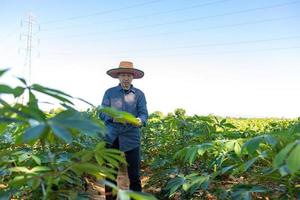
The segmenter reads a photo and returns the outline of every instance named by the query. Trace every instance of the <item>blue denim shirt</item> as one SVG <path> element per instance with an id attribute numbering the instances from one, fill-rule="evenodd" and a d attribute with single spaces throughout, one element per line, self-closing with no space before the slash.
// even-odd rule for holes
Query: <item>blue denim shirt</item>
<path id="1" fill-rule="evenodd" d="M 128 112 L 135 116 L 140 118 L 142 122 L 143 126 L 145 126 L 147 122 L 148 117 L 148 113 L 147 109 L 145 96 L 143 92 L 136 88 L 131 85 L 130 89 L 126 93 L 119 83 L 118 86 L 108 89 L 105 93 L 101 105 L 105 107 L 112 107 L 118 110 Z M 135 125 L 127 124 L 126 125 L 119 123 L 115 123 L 111 117 L 103 113 L 100 113 L 100 117 L 105 123 L 107 127 L 108 131 L 105 137 L 106 141 L 111 145 L 118 136 L 119 140 L 119 144 L 120 150 L 124 152 L 129 151 L 139 146 L 140 146 L 140 128 L 133 126 Z"/>

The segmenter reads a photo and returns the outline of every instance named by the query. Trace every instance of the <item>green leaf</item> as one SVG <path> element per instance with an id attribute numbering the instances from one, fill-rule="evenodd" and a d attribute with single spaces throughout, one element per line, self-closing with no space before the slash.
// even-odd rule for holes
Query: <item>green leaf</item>
<path id="1" fill-rule="evenodd" d="M 285 159 L 286 159 L 288 154 L 295 145 L 295 142 L 289 144 L 285 147 L 276 155 L 274 161 L 273 159 L 273 164 L 274 168 L 278 168 L 282 165 L 284 164 Z"/>
<path id="2" fill-rule="evenodd" d="M 104 108 L 100 108 L 99 111 L 104 113 L 113 118 L 119 122 L 122 123 L 126 123 L 126 122 L 134 125 L 139 126 L 140 124 L 136 117 L 129 113 L 123 111 L 119 111 L 114 108 L 110 107 L 102 107 Z"/>
<path id="3" fill-rule="evenodd" d="M 235 129 L 237 128 L 232 124 L 230 123 L 225 123 L 222 125 L 228 128 Z"/>
<path id="4" fill-rule="evenodd" d="M 18 162 L 20 163 L 30 158 L 30 155 L 26 153 L 22 154 L 18 157 Z"/>
<path id="5" fill-rule="evenodd" d="M 96 149 L 96 153 L 98 151 L 103 152 L 101 151 L 105 149 L 105 144 L 106 146 L 105 142 L 99 142 L 96 146 L 95 151 Z"/>
<path id="6" fill-rule="evenodd" d="M 101 129 L 99 125 L 90 119 L 86 116 L 74 110 L 67 110 L 61 112 L 51 119 L 52 122 L 61 126 L 65 128 L 71 128 L 76 129 L 81 133 L 90 136 L 98 136 L 98 133 L 102 131 L 104 129 Z"/>
<path id="7" fill-rule="evenodd" d="M 96 174 L 96 177 L 100 177 L 97 179 L 101 178 L 102 180 L 104 177 L 112 180 L 116 179 L 116 177 L 118 173 L 115 169 L 108 167 L 101 166 L 99 167 L 98 165 L 99 171 L 100 172 Z"/>
<path id="8" fill-rule="evenodd" d="M 256 193 L 264 193 L 268 191 L 268 189 L 264 187 L 260 186 L 252 185 L 241 184 L 234 186 L 232 189 L 233 193 L 232 195 L 232 199 L 246 200 L 250 200 L 252 199 L 251 194 L 255 192 Z"/>
<path id="9" fill-rule="evenodd" d="M 31 89 L 47 95 L 52 96 L 52 97 L 57 99 L 65 103 L 66 102 L 72 105 L 74 105 L 73 102 L 72 102 L 68 99 L 66 98 L 72 98 L 71 96 L 58 90 L 53 89 L 45 87 L 42 86 L 37 84 L 33 84 L 31 87 Z"/>
<path id="10" fill-rule="evenodd" d="M 95 107 L 93 104 L 81 98 L 76 97 L 76 99 L 77 99 L 91 106 L 91 107 Z"/>
<path id="11" fill-rule="evenodd" d="M 258 157 L 254 157 L 254 158 L 248 161 L 244 164 L 243 163 L 243 167 L 244 171 L 246 171 L 257 161 Z"/>
<path id="12" fill-rule="evenodd" d="M 101 166 L 105 163 L 103 158 L 101 154 L 95 154 L 95 158 L 98 164 Z"/>
<path id="13" fill-rule="evenodd" d="M 11 122 L 18 123 L 24 123 L 25 121 L 13 118 L 1 117 L 0 118 L 0 123 L 4 123 L 2 122 L 7 123 L 13 123 Z"/>
<path id="14" fill-rule="evenodd" d="M 188 147 L 186 150 L 184 158 L 184 161 L 188 162 L 190 165 L 195 161 L 198 148 L 195 146 L 190 146 L 192 147 Z"/>
<path id="15" fill-rule="evenodd" d="M 22 106 L 21 109 L 22 110 L 18 112 L 18 114 L 28 119 L 32 118 L 37 120 L 38 121 L 42 122 L 46 121 L 46 116 L 44 112 L 38 108 L 30 107 L 26 106 Z"/>
<path id="16" fill-rule="evenodd" d="M 0 70 L 0 77 L 6 73 L 6 72 L 10 70 L 9 68 L 5 69 Z"/>
<path id="17" fill-rule="evenodd" d="M 187 191 L 192 188 L 195 188 L 196 189 L 200 187 L 202 183 L 203 183 L 209 179 L 209 177 L 207 176 L 199 176 L 198 174 L 194 173 L 192 174 L 190 174 L 185 177 L 186 180 L 182 187 L 183 189 L 183 190 Z"/>
<path id="18" fill-rule="evenodd" d="M 33 168 L 29 171 L 32 173 L 40 172 L 47 171 L 51 171 L 51 168 L 44 166 L 37 166 Z"/>
<path id="19" fill-rule="evenodd" d="M 0 95 L 1 93 L 4 94 L 14 94 L 14 89 L 7 85 L 0 84 Z"/>
<path id="20" fill-rule="evenodd" d="M 197 153 L 201 156 L 207 151 L 214 146 L 213 145 L 212 143 L 202 143 L 204 144 L 197 145 L 198 151 L 197 149 Z"/>
<path id="21" fill-rule="evenodd" d="M 168 181 L 168 182 L 165 189 L 169 191 L 169 197 L 171 197 L 185 182 L 185 179 L 182 177 L 178 176 L 174 178 Z"/>
<path id="22" fill-rule="evenodd" d="M 106 161 L 114 167 L 118 168 L 120 163 L 119 163 L 117 159 L 114 158 L 109 155 L 105 155 L 104 153 L 103 157 Z"/>
<path id="23" fill-rule="evenodd" d="M 54 135 L 55 135 L 59 138 L 63 140 L 67 143 L 71 143 L 72 141 L 72 136 L 70 132 L 65 128 L 59 125 L 53 124 L 51 124 L 51 127 L 53 131 Z"/>
<path id="24" fill-rule="evenodd" d="M 72 128 L 76 129 L 82 133 L 89 136 L 94 136 L 94 137 L 98 136 L 98 134 L 101 130 L 98 124 L 95 123 L 90 120 L 84 119 L 63 119 L 65 120 L 60 120 L 59 123 L 64 125 L 65 127 Z"/>
<path id="25" fill-rule="evenodd" d="M 79 118 L 80 113 L 78 111 L 71 109 L 67 110 L 64 110 L 56 114 L 51 120 L 58 121 L 65 119 L 74 118 Z"/>
<path id="26" fill-rule="evenodd" d="M 23 141 L 26 142 L 34 141 L 39 138 L 40 138 L 40 137 L 43 133 L 46 127 L 46 125 L 42 123 L 43 124 L 36 125 L 38 126 L 31 127 L 27 129 L 26 130 L 23 136 Z"/>
<path id="27" fill-rule="evenodd" d="M 251 154 L 253 154 L 259 147 L 260 143 L 264 142 L 271 145 L 271 146 L 275 146 L 277 143 L 277 142 L 272 136 L 268 135 L 261 135 L 253 138 L 244 143 L 243 147 L 242 147 L 243 149 L 246 148 L 248 153 Z"/>
<path id="28" fill-rule="evenodd" d="M 287 163 L 287 165 L 292 174 L 294 174 L 299 171 L 300 167 L 300 141 L 297 141 L 299 142 L 295 144 L 297 144 L 295 148 L 291 151 L 286 161 Z"/>
<path id="29" fill-rule="evenodd" d="M 125 189 L 125 193 L 132 199 L 137 200 L 155 200 L 157 199 L 153 196 L 149 194 L 141 192 L 137 192 L 126 190 Z"/>
<path id="30" fill-rule="evenodd" d="M 126 162 L 123 156 L 122 156 L 120 151 L 115 149 L 105 149 L 105 153 L 104 154 L 106 159 L 106 156 L 110 157 L 118 162 L 120 162 L 126 164 Z M 114 152 L 115 151 L 117 152 Z"/>
<path id="31" fill-rule="evenodd" d="M 11 180 L 9 181 L 9 185 L 13 187 L 19 187 L 26 184 L 28 179 L 27 176 L 17 176 L 15 177 Z"/>
<path id="32" fill-rule="evenodd" d="M 17 77 L 17 79 L 21 81 L 26 87 L 27 85 L 27 83 L 25 79 L 20 77 Z"/>
<path id="33" fill-rule="evenodd" d="M 291 174 L 290 170 L 288 169 L 287 165 L 282 165 L 284 166 L 279 167 L 279 170 L 278 168 L 280 175 L 281 173 L 282 178 L 283 177 L 287 175 Z"/>
<path id="34" fill-rule="evenodd" d="M 231 165 L 229 166 L 223 167 L 219 172 L 220 174 L 224 174 L 234 168 L 236 165 Z"/>
<path id="35" fill-rule="evenodd" d="M 15 98 L 20 96 L 24 93 L 25 89 L 26 88 L 22 87 L 18 86 L 19 87 L 14 88 L 14 96 Z"/>
<path id="36" fill-rule="evenodd" d="M 233 151 L 238 155 L 242 154 L 241 153 L 241 145 L 238 140 L 230 140 L 226 142 L 225 145 L 225 146 L 228 150 L 229 151 Z"/>
<path id="37" fill-rule="evenodd" d="M 72 170 L 78 175 L 80 175 L 85 172 L 92 175 L 97 175 L 95 174 L 99 173 L 99 166 L 96 165 L 91 163 L 73 163 L 71 166 Z"/>
<path id="38" fill-rule="evenodd" d="M 5 124 L 1 123 L 2 121 L 3 123 L 1 116 L 0 119 L 0 136 L 4 133 L 5 133 L 6 130 L 8 126 L 8 124 Z"/>
<path id="39" fill-rule="evenodd" d="M 291 132 L 292 134 L 299 133 L 300 133 L 300 122 L 298 122 L 292 127 Z"/>
<path id="40" fill-rule="evenodd" d="M 45 87 L 38 84 L 34 84 L 33 83 L 32 88 L 36 88 L 35 89 L 37 88 L 41 90 L 45 90 L 46 91 L 51 92 L 65 96 L 72 98 L 73 98 L 72 96 L 59 90 L 50 88 L 49 87 Z"/>
<path id="41" fill-rule="evenodd" d="M 38 101 L 35 95 L 30 91 L 29 92 L 29 102 L 28 103 L 29 107 L 33 108 L 38 109 Z"/>
<path id="42" fill-rule="evenodd" d="M 28 168 L 24 167 L 17 167 L 9 168 L 9 171 L 14 172 L 22 172 L 28 174 L 32 174 L 38 172 L 47 171 L 51 171 L 51 168 L 44 166 L 37 166 L 29 170 Z"/>
<path id="43" fill-rule="evenodd" d="M 83 150 L 77 153 L 75 153 L 73 157 L 76 158 L 80 157 L 78 158 L 80 158 L 82 162 L 89 162 L 93 157 L 94 156 L 94 152 L 89 150 Z"/>
<path id="44" fill-rule="evenodd" d="M 114 118 L 116 118 L 120 117 L 120 111 L 117 110 L 113 108 L 109 107 L 103 107 L 99 109 L 99 112 L 102 112 Z"/>
<path id="45" fill-rule="evenodd" d="M 244 143 L 243 148 L 246 148 L 248 153 L 251 154 L 253 154 L 257 149 L 262 140 L 262 137 L 260 136 L 256 137 L 255 137 L 251 139 Z"/>
<path id="46" fill-rule="evenodd" d="M 60 177 L 61 179 L 71 184 L 74 184 L 74 181 L 70 176 L 66 174 L 62 174 Z"/>
<path id="47" fill-rule="evenodd" d="M 124 120 L 128 123 L 132 124 L 136 126 L 139 126 L 140 124 L 140 123 L 137 119 L 136 117 L 129 113 L 125 112 L 121 112 L 121 115 Z"/>
<path id="48" fill-rule="evenodd" d="M 3 106 L 2 108 L 13 113 L 19 114 L 18 115 L 29 119 L 33 117 L 30 114 L 26 113 L 23 112 L 25 111 L 19 111 L 19 109 L 9 106 L 11 105 L 9 104 L 2 99 L 0 97 L 0 102 Z M 22 108 L 22 105 L 18 104 L 18 106 Z"/>
<path id="49" fill-rule="evenodd" d="M 32 159 L 37 163 L 35 164 L 41 165 L 41 161 L 40 158 L 34 155 L 31 155 Z"/>
<path id="50" fill-rule="evenodd" d="M 8 107 L 10 107 L 10 103 L 9 105 L 7 102 L 0 98 L 0 102 L 3 106 Z"/>
<path id="51" fill-rule="evenodd" d="M 37 179 L 32 179 L 31 181 L 31 185 L 33 189 L 37 189 L 40 185 L 41 183 L 41 179 L 39 178 L 35 178 Z"/>
<path id="52" fill-rule="evenodd" d="M 272 146 L 275 146 L 277 143 L 277 141 L 275 140 L 276 139 L 269 135 L 264 135 L 264 140 L 269 144 Z"/>
<path id="53" fill-rule="evenodd" d="M 194 145 L 186 147 L 179 151 L 174 155 L 174 158 L 178 158 L 184 160 L 184 161 L 189 163 L 190 165 L 195 161 L 197 154 L 201 156 L 214 145 L 210 143 L 204 143 L 199 145 Z"/>
<path id="54" fill-rule="evenodd" d="M 226 118 L 225 118 L 221 120 L 220 123 L 222 125 L 224 125 L 226 122 Z"/>
<path id="55" fill-rule="evenodd" d="M 234 151 L 238 156 L 241 155 L 241 145 L 237 140 L 234 145 Z"/>
<path id="56" fill-rule="evenodd" d="M 30 170 L 25 167 L 11 167 L 13 168 L 9 168 L 9 171 L 13 172 L 17 172 L 30 173 Z"/>

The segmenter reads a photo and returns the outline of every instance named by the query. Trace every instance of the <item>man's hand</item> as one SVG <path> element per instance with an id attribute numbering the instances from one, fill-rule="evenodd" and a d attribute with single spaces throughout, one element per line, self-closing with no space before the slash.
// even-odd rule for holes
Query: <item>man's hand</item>
<path id="1" fill-rule="evenodd" d="M 142 125 L 142 120 L 138 117 L 137 116 L 138 123 L 137 127 L 141 127 Z"/>

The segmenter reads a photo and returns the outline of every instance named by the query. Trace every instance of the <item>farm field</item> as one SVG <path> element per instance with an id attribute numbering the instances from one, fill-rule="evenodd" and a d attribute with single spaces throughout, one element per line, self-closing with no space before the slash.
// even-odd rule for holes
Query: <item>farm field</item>
<path id="1" fill-rule="evenodd" d="M 145 193 L 134 193 L 122 187 L 122 189 L 105 181 L 105 177 L 112 177 L 119 173 L 111 168 L 125 165 L 123 154 L 119 151 L 105 148 L 103 137 L 105 133 L 105 124 L 98 118 L 99 112 L 104 112 L 125 122 L 132 121 L 134 117 L 126 113 L 107 108 L 101 108 L 91 105 L 91 109 L 84 111 L 77 111 L 72 102 L 75 98 L 61 91 L 35 84 L 29 86 L 24 79 L 19 78 L 20 86 L 14 87 L 4 84 L 0 84 L 0 94 L 10 96 L 17 99 L 23 95 L 28 97 L 28 103 L 8 103 L 4 98 L 0 98 L 0 199 L 91 199 L 94 194 L 90 189 L 92 185 L 107 184 L 116 189 L 120 199 L 263 199 L 300 199 L 300 119 L 281 119 L 271 118 L 265 119 L 220 117 L 211 115 L 207 116 L 187 116 L 184 109 L 177 109 L 172 113 L 165 115 L 160 112 L 155 112 L 150 115 L 147 126 L 142 129 L 142 170 L 144 189 Z M 59 102 L 63 108 L 48 112 L 41 110 L 39 106 L 38 93 L 44 94 Z M 7 70 L 1 70 L 0 75 L 4 76 Z"/>
<path id="2" fill-rule="evenodd" d="M 63 0 L 2 0 L 0 4 L 1 23 L 0 30 L 0 200 L 215 200 L 300 200 L 300 14 L 300 0 L 127 0 L 87 0 L 83 1 Z"/>
<path id="3" fill-rule="evenodd" d="M 145 169 L 151 175 L 147 185 L 150 190 L 160 188 L 157 193 L 160 199 L 169 198 L 180 199 L 299 199 L 299 135 L 299 121 L 295 119 L 268 119 L 224 118 L 213 116 L 186 116 L 184 109 L 177 109 L 176 111 L 165 116 L 158 112 L 151 115 L 149 125 L 143 131 L 143 146 Z"/>

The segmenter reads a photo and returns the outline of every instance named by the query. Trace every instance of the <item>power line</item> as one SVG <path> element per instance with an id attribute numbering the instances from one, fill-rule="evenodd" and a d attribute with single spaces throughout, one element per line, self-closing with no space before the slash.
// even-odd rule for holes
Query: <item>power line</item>
<path id="1" fill-rule="evenodd" d="M 227 28 L 243 26 L 257 24 L 272 22 L 286 20 L 292 19 L 299 18 L 300 16 L 291 16 L 289 17 L 278 18 L 274 18 L 259 20 L 251 21 L 239 23 L 216 26 L 202 27 L 187 31 L 165 32 L 158 33 L 154 34 L 133 35 L 127 36 L 117 36 L 119 37 L 114 39 L 114 40 L 130 38 L 140 38 L 149 37 L 153 37 L 161 35 L 179 34 L 187 32 L 195 31 L 199 31 L 199 30 L 203 31 L 204 30 L 223 29 Z"/>
<path id="2" fill-rule="evenodd" d="M 289 50 L 300 49 L 300 46 L 290 46 L 288 47 L 278 47 L 272 48 L 254 49 L 243 49 L 231 51 L 212 52 L 198 53 L 183 53 L 179 54 L 159 55 L 151 55 L 147 56 L 147 55 L 141 57 L 171 57 L 186 56 L 203 55 L 212 53 L 218 55 L 223 54 L 240 53 L 244 53 L 259 52 L 270 51 Z"/>
<path id="3" fill-rule="evenodd" d="M 156 33 L 139 35 L 135 35 L 119 36 L 117 38 L 113 38 L 114 41 L 126 39 L 131 38 L 143 38 L 154 37 L 162 35 L 183 34 L 181 33 L 192 32 L 209 30 L 220 29 L 224 29 L 237 27 L 251 25 L 266 23 L 274 22 L 278 21 L 296 19 L 300 17 L 300 16 L 291 16 L 287 17 L 273 18 L 259 20 L 242 22 L 242 23 L 229 24 L 218 26 L 214 26 L 202 27 L 190 30 L 177 31 L 173 31 Z M 100 40 L 98 39 L 94 39 L 90 40 L 86 40 L 84 41 L 85 43 L 92 42 L 96 42 Z M 107 39 L 103 38 L 101 39 L 105 40 Z"/>
<path id="4" fill-rule="evenodd" d="M 84 15 L 75 16 L 63 19 L 59 19 L 50 21 L 46 21 L 46 22 L 40 24 L 46 24 L 57 23 L 67 21 L 78 19 L 85 18 L 93 16 L 101 15 L 111 13 L 122 10 L 129 9 L 137 7 L 139 7 L 155 3 L 160 2 L 165 0 L 152 0 L 154 1 L 142 2 L 144 3 L 135 4 L 133 5 L 110 10 L 102 11 L 97 12 Z"/>
<path id="5" fill-rule="evenodd" d="M 253 40 L 239 41 L 220 43 L 215 43 L 201 44 L 186 46 L 178 46 L 165 48 L 147 49 L 130 49 L 124 50 L 117 52 L 112 52 L 109 54 L 117 53 L 130 52 L 134 52 L 136 51 L 138 53 L 142 52 L 157 51 L 164 50 L 177 49 L 181 49 L 200 48 L 206 47 L 221 46 L 227 46 L 245 44 L 263 43 L 267 42 L 284 40 L 288 40 L 300 38 L 300 35 L 295 35 L 297 36 L 290 36 L 274 38 Z M 57 54 L 61 54 L 68 55 L 77 54 L 85 54 L 82 52 L 61 52 Z M 95 54 L 99 54 L 99 52 L 95 52 Z M 90 54 L 92 53 L 87 53 Z"/>
<path id="6" fill-rule="evenodd" d="M 258 24 L 267 23 L 285 20 L 295 19 L 300 18 L 300 16 L 288 16 L 290 17 L 272 18 L 259 20 L 243 22 L 242 23 L 228 24 L 218 26 L 214 26 L 202 27 L 186 31 L 187 30 L 181 31 L 172 31 L 150 34 L 137 35 L 121 36 L 116 37 L 118 38 L 113 38 L 114 41 L 126 39 L 131 38 L 141 38 L 154 37 L 162 35 L 167 35 L 178 34 L 194 32 L 201 31 L 219 29 L 224 29 L 237 27 L 249 25 L 253 25 Z M 94 39 L 84 40 L 85 43 L 90 42 L 94 42 L 107 40 L 107 38 L 104 38 L 100 39 Z"/>
<path id="7" fill-rule="evenodd" d="M 227 46 L 243 44 L 248 44 L 261 43 L 273 41 L 287 40 L 300 38 L 300 34 L 296 36 L 282 37 L 278 38 L 264 39 L 254 40 L 242 41 L 232 42 L 218 43 L 202 44 L 186 46 L 182 46 L 166 48 L 149 49 L 135 50 L 136 51 L 140 52 L 151 51 L 161 50 L 176 49 L 184 49 L 195 48 L 204 47 L 221 46 Z M 131 51 L 129 50 L 125 51 L 122 52 L 124 52 Z"/>
<path id="8" fill-rule="evenodd" d="M 205 3 L 198 4 L 182 8 L 174 9 L 161 12 L 156 12 L 145 15 L 141 15 L 123 18 L 110 20 L 99 22 L 88 23 L 76 25 L 63 26 L 54 28 L 52 29 L 46 29 L 41 31 L 48 31 L 64 29 L 69 28 L 80 27 L 90 25 L 100 24 L 105 23 L 110 23 L 114 22 L 125 21 L 133 19 L 145 18 L 146 17 L 157 16 L 172 13 L 176 12 L 175 13 L 191 9 L 193 9 L 206 6 L 222 3 L 229 1 L 233 1 L 231 0 L 220 0 L 216 1 Z"/>
<path id="9" fill-rule="evenodd" d="M 218 55 L 225 54 L 244 53 L 259 52 L 278 51 L 292 50 L 296 49 L 300 49 L 300 46 L 291 46 L 287 47 L 276 47 L 272 48 L 254 49 L 243 49 L 231 51 L 210 52 L 194 53 L 187 53 L 171 54 L 167 55 L 163 54 L 151 55 L 144 55 L 140 57 L 149 57 L 154 58 L 158 57 L 162 58 L 167 57 L 172 57 L 187 56 L 191 56 L 198 55 L 196 56 L 211 54 Z M 97 56 L 100 57 L 116 57 L 116 55 L 106 54 L 101 54 L 97 53 Z"/>
<path id="10" fill-rule="evenodd" d="M 85 36 L 92 35 L 97 35 L 103 33 L 116 32 L 141 29 L 147 28 L 151 28 L 160 26 L 171 25 L 169 24 L 185 23 L 195 21 L 221 17 L 233 15 L 250 12 L 261 10 L 269 9 L 273 8 L 286 6 L 294 4 L 300 3 L 300 1 L 298 0 L 299 1 L 294 1 L 286 3 L 270 5 L 269 6 L 259 7 L 247 9 L 240 10 L 232 12 L 225 13 L 207 16 L 197 17 L 198 18 L 193 18 L 182 20 L 178 20 L 170 22 L 165 23 L 161 23 L 149 25 L 139 26 L 128 28 L 120 29 L 112 31 L 100 32 L 83 33 L 83 34 L 70 35 L 62 37 L 60 38 L 65 38 Z"/>

